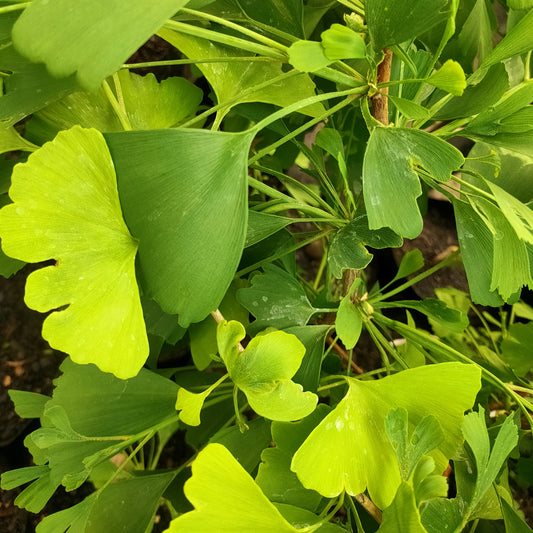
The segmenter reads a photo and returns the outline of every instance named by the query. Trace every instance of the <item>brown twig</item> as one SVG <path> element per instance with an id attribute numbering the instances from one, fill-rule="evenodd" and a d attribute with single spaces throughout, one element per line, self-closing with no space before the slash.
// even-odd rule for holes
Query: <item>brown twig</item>
<path id="1" fill-rule="evenodd" d="M 355 498 L 360 505 L 380 524 L 382 523 L 382 511 L 363 493 L 355 495 Z"/>
<path id="2" fill-rule="evenodd" d="M 349 354 L 346 350 L 342 349 L 334 340 L 330 335 L 327 339 L 327 343 L 332 346 L 333 350 L 339 354 L 346 365 L 347 365 L 350 359 Z M 364 370 L 360 367 L 352 360 L 351 363 L 351 369 L 356 373 L 360 375 L 365 374 Z"/>
<path id="3" fill-rule="evenodd" d="M 217 310 L 211 312 L 211 316 L 212 316 L 218 325 L 220 323 L 226 320 L 224 317 L 221 313 L 219 309 L 215 309 Z M 244 350 L 244 348 L 240 342 L 239 341 L 238 346 L 239 351 L 241 354 Z"/>
<path id="4" fill-rule="evenodd" d="M 386 95 L 388 94 L 388 87 L 383 87 L 380 92 L 375 94 L 371 99 L 372 105 L 372 110 L 374 118 L 383 124 L 388 126 L 388 99 Z M 384 57 L 382 61 L 378 66 L 377 71 L 377 84 L 390 82 L 390 78 L 392 57 L 392 51 L 386 47 L 384 50 Z"/>

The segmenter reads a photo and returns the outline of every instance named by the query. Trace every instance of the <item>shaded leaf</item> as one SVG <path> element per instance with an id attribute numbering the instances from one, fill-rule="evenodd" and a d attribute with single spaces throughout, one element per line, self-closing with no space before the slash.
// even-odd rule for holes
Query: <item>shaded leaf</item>
<path id="1" fill-rule="evenodd" d="M 245 247 L 251 246 L 263 240 L 289 225 L 293 223 L 294 219 L 286 217 L 278 216 L 260 212 L 249 210 L 248 215 L 248 223 L 246 236 Z"/>
<path id="2" fill-rule="evenodd" d="M 186 117 L 194 114 L 203 97 L 202 91 L 184 78 L 171 77 L 159 82 L 152 73 L 142 77 L 124 69 L 117 73 L 120 91 L 127 118 L 133 130 L 168 128 L 175 125 Z M 67 129 L 77 124 L 83 127 L 93 127 L 102 132 L 122 131 L 123 127 L 104 89 L 100 88 L 97 92 L 74 92 L 38 112 L 37 117 L 58 129 Z M 109 80 L 109 86 L 118 92 L 113 80 Z"/>
<path id="3" fill-rule="evenodd" d="M 453 203 L 462 259 L 467 277 L 471 299 L 480 305 L 501 306 L 504 301 L 497 291 L 491 289 L 493 269 L 493 256 L 494 252 L 493 237 L 490 231 L 469 203 L 457 201 Z"/>
<path id="4" fill-rule="evenodd" d="M 348 378 L 349 392 L 337 406 L 312 432 L 294 456 L 291 467 L 306 488 L 313 489 L 328 497 L 335 497 L 344 490 L 353 495 L 368 490 L 371 499 L 381 508 L 387 507 L 392 501 L 401 482 L 400 472 L 394 451 L 386 436 L 384 419 L 392 407 L 403 407 L 408 411 L 410 424 L 417 425 L 426 415 L 432 415 L 439 420 L 446 438 L 438 450 L 431 453 L 438 471 L 444 471 L 448 461 L 462 441 L 460 426 L 464 411 L 471 406 L 480 387 L 480 370 L 472 365 L 465 365 L 457 363 L 444 363 L 404 371 L 377 381 L 364 381 Z"/>
<path id="5" fill-rule="evenodd" d="M 389 228 L 382 228 L 375 230 L 369 229 L 368 218 L 365 216 L 358 216 L 336 233 L 331 242 L 327 259 L 332 275 L 338 279 L 342 278 L 344 270 L 349 269 L 359 270 L 365 268 L 373 258 L 373 254 L 369 253 L 364 245 L 379 249 L 391 247 L 398 247 L 402 245 L 403 239 Z"/>
<path id="6" fill-rule="evenodd" d="M 406 482 L 402 481 L 390 506 L 385 509 L 383 513 L 383 521 L 377 533 L 396 533 L 400 531 L 403 533 L 427 533 L 421 522 L 417 504 L 412 486 Z"/>
<path id="7" fill-rule="evenodd" d="M 220 444 L 212 443 L 199 453 L 192 466 L 192 476 L 184 485 L 185 494 L 196 509 L 178 517 L 171 522 L 168 533 L 175 533 L 185 531 L 189 533 L 203 533 L 207 531 L 216 531 L 220 533 L 233 533 L 237 531 L 251 531 L 269 533 L 275 531 L 281 533 L 295 533 L 297 530 L 287 522 L 263 493 L 250 476 L 239 464 L 227 449 Z"/>
<path id="8" fill-rule="evenodd" d="M 477 472 L 477 478 L 472 498 L 469 503 L 470 509 L 474 508 L 496 479 L 503 464 L 518 441 L 518 430 L 511 416 L 507 417 L 505 421 L 501 426 L 497 436 L 491 449 L 485 421 L 485 412 L 481 408 L 479 412 L 473 412 L 467 415 L 463 423 L 463 431 L 465 439 L 474 455 Z"/>
<path id="9" fill-rule="evenodd" d="M 456 148 L 428 133 L 418 130 L 403 128 L 393 128 L 377 127 L 372 131 L 364 157 L 363 168 L 363 191 L 370 229 L 388 227 L 403 237 L 414 238 L 422 231 L 422 221 L 417 202 L 422 190 L 416 171 L 417 166 L 423 167 L 435 179 L 439 181 L 450 180 L 452 171 L 460 167 L 464 162 L 464 158 Z"/>
<path id="10" fill-rule="evenodd" d="M 325 522 L 319 528 L 312 527 L 320 521 L 321 517 L 307 510 L 291 505 L 280 503 L 275 503 L 274 506 L 278 509 L 285 519 L 289 521 L 292 525 L 300 530 L 306 527 L 310 527 L 313 532 L 320 533 L 343 533 L 347 530 L 340 526 L 330 522 Z"/>
<path id="11" fill-rule="evenodd" d="M 186 4 L 188 0 L 162 0 L 156 3 L 146 0 L 134 0 L 130 2 L 126 11 L 121 0 L 81 0 L 77 2 L 76 9 L 70 9 L 70 0 L 37 0 L 26 8 L 13 27 L 13 41 L 18 51 L 32 61 L 45 63 L 49 72 L 56 78 L 63 78 L 75 74 L 81 86 L 89 90 L 95 90 L 104 79 L 119 69 L 126 59 L 130 56 L 180 8 Z M 39 39 L 35 39 L 35 34 L 39 34 Z"/>
<path id="12" fill-rule="evenodd" d="M 337 334 L 347 350 L 353 349 L 357 343 L 361 334 L 363 321 L 361 313 L 356 305 L 352 302 L 352 294 L 361 283 L 354 283 L 348 293 L 342 299 L 339 305 L 335 320 L 335 328 Z M 356 282 L 361 282 L 361 278 L 357 278 Z"/>
<path id="13" fill-rule="evenodd" d="M 146 296 L 154 299 L 167 314 L 179 314 L 179 322 L 182 327 L 202 320 L 220 304 L 235 274 L 244 244 L 247 220 L 247 156 L 253 133 L 228 133 L 203 130 L 171 129 L 136 132 L 111 133 L 106 135 L 116 169 L 120 198 L 125 220 L 133 235 L 139 240 L 138 261 L 141 282 Z M 216 258 L 215 262 L 205 261 L 207 256 Z"/>
<path id="14" fill-rule="evenodd" d="M 427 83 L 447 92 L 455 96 L 461 96 L 467 85 L 466 82 L 465 74 L 460 64 L 452 60 L 448 60 L 442 65 L 443 66 L 427 79 Z"/>
<path id="15" fill-rule="evenodd" d="M 426 108 L 408 99 L 394 96 L 388 95 L 389 100 L 393 103 L 396 108 L 407 118 L 414 119 L 429 119 L 431 115 L 430 111 Z"/>
<path id="16" fill-rule="evenodd" d="M 0 50 L 0 62 L 3 70 L 7 70 L 12 73 L 3 80 L 5 94 L 0 99 L 0 119 L 5 127 L 11 126 L 25 117 L 56 100 L 79 88 L 73 77 L 58 79 L 51 76 L 44 65 L 34 63 L 22 56 L 14 49 L 12 44 L 8 44 Z"/>
<path id="17" fill-rule="evenodd" d="M 298 479 L 295 473 L 290 470 L 291 461 L 294 454 L 317 424 L 325 417 L 329 410 L 326 405 L 320 404 L 315 411 L 299 422 L 272 422 L 272 439 L 277 446 L 264 449 L 261 456 L 262 460 L 256 478 L 256 482 L 268 498 L 274 502 L 291 504 L 312 511 L 316 510 L 323 497 L 315 491 L 304 488 Z"/>
<path id="18" fill-rule="evenodd" d="M 447 6 L 446 0 L 393 0 L 366 0 L 365 10 L 368 28 L 376 51 L 380 50 L 386 46 L 400 43 L 412 39 L 446 18 L 447 13 L 443 11 Z"/>
<path id="19" fill-rule="evenodd" d="M 506 500 L 502 498 L 501 500 L 502 512 L 504 520 L 505 526 L 507 532 L 520 533 L 531 533 L 532 529 L 528 526 Z"/>
<path id="20" fill-rule="evenodd" d="M 56 258 L 58 264 L 33 272 L 27 279 L 25 300 L 28 306 L 41 312 L 67 307 L 49 314 L 43 325 L 43 337 L 55 348 L 69 354 L 78 363 L 95 363 L 102 369 L 124 379 L 136 375 L 148 357 L 148 344 L 135 274 L 135 257 L 137 246 L 124 222 L 117 192 L 114 168 L 105 140 L 99 132 L 77 127 L 59 134 L 55 139 L 30 156 L 27 163 L 15 166 L 9 195 L 14 203 L 4 207 L 0 213 L 2 244 L 4 251 L 11 256 L 29 262 L 38 262 Z"/>
<path id="21" fill-rule="evenodd" d="M 282 107 L 315 95 L 315 86 L 308 75 L 303 73 L 244 95 L 242 93 L 260 84 L 279 76 L 283 73 L 280 62 L 251 62 L 247 61 L 242 63 L 230 61 L 226 62 L 197 64 L 213 89 L 220 104 L 239 96 L 238 101 L 224 108 L 218 112 L 218 118 L 223 117 L 234 104 L 248 102 L 261 102 L 273 104 Z M 161 29 L 158 34 L 191 59 L 207 59 L 211 57 L 230 57 L 249 56 L 249 52 L 227 47 L 204 39 L 182 34 L 166 29 Z M 302 109 L 298 112 L 314 116 L 318 115 L 325 110 L 321 103 L 317 103 Z"/>
<path id="22" fill-rule="evenodd" d="M 9 390 L 8 393 L 11 400 L 15 406 L 15 412 L 22 418 L 39 418 L 42 416 L 46 402 L 51 399 L 47 396 L 32 392 L 17 390 Z"/>
<path id="23" fill-rule="evenodd" d="M 500 356 L 513 370 L 519 376 L 525 376 L 533 367 L 533 359 L 531 356 L 531 346 L 533 346 L 533 321 L 527 324 L 515 323 L 511 325 L 508 331 L 508 335 L 503 340 L 501 344 L 501 351 Z"/>
<path id="24" fill-rule="evenodd" d="M 396 274 L 393 281 L 410 276 L 412 274 L 413 274 L 424 267 L 424 259 L 422 254 L 419 249 L 414 249 L 405 253 L 401 261 L 400 265 Z"/>
<path id="25" fill-rule="evenodd" d="M 269 327 L 284 329 L 288 327 L 306 324 L 310 318 L 317 310 L 310 303 L 304 290 L 299 282 L 292 276 L 281 268 L 271 264 L 263 266 L 264 273 L 257 274 L 251 278 L 251 287 L 240 289 L 237 293 L 237 300 L 256 317 L 256 321 L 252 323 L 249 329 L 253 333 Z"/>

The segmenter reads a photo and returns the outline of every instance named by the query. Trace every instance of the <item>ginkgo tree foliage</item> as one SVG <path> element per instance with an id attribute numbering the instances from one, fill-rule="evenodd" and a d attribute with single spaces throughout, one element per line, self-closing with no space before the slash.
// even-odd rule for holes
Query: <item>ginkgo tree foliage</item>
<path id="1" fill-rule="evenodd" d="M 50 346 L 66 354 L 51 397 L 27 391 L 9 391 L 18 415 L 41 422 L 24 440 L 34 464 L 1 474 L 2 489 L 22 488 L 14 503 L 38 514 L 60 486 L 71 492 L 86 483 L 94 490 L 81 503 L 43 518 L 37 533 L 151 532 L 160 505 L 170 512 L 167 532 L 375 532 L 437 533 L 487 527 L 509 533 L 532 531 L 514 498 L 531 469 L 533 308 L 528 303 L 533 282 L 533 84 L 532 80 L 533 4 L 532 0 L 335 0 L 135 0 L 126 7 L 118 0 L 36 0 L 24 2 L 0 1 L 0 155 L 0 274 L 8 278 L 28 263 L 34 264 L 26 282 L 25 304 L 46 315 L 41 333 Z M 389 277 L 379 274 L 382 256 L 424 232 L 429 199 L 437 195 L 450 205 L 459 246 L 447 249 L 426 265 L 420 250 L 404 252 Z M 430 298 L 415 298 L 408 289 L 445 267 L 465 272 L 469 291 L 439 285 Z M 134 53 L 153 35 L 177 58 L 138 63 Z M 178 440 L 185 456 L 161 461 L 170 438 Z M 311 271 L 299 251 L 310 244 L 319 262 Z M 161 76 L 161 66 L 172 67 L 173 76 Z"/>

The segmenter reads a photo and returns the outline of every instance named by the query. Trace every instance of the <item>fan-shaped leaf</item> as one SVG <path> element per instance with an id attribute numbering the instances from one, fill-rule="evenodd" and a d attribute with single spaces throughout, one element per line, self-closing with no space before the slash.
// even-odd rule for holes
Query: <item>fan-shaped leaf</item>
<path id="1" fill-rule="evenodd" d="M 33 61 L 46 63 L 48 70 L 54 77 L 63 78 L 75 73 L 80 85 L 90 90 L 95 90 L 104 79 L 118 70 L 127 58 L 164 24 L 166 20 L 187 3 L 187 0 L 162 0 L 155 2 L 148 0 L 132 0 L 125 11 L 122 0 L 78 0 L 74 10 L 69 0 L 36 0 L 24 11 L 15 24 L 13 30 L 13 41 L 18 51 Z"/>
<path id="2" fill-rule="evenodd" d="M 187 497 L 196 509 L 182 515 L 172 521 L 166 533 L 203 533 L 207 531 L 216 531 L 220 533 L 248 532 L 265 533 L 294 533 L 298 531 L 286 521 L 249 475 L 226 448 L 220 444 L 212 443 L 199 453 L 192 466 L 192 476 L 185 484 L 184 490 Z"/>
<path id="3" fill-rule="evenodd" d="M 448 461 L 462 441 L 460 426 L 464 411 L 472 406 L 477 392 L 480 387 L 480 369 L 474 366 L 455 363 L 444 363 L 404 371 L 374 382 L 348 379 L 349 391 L 341 402 L 312 432 L 294 456 L 291 467 L 306 488 L 313 489 L 327 497 L 335 497 L 344 490 L 353 495 L 363 492 L 367 489 L 372 500 L 381 508 L 387 507 L 392 501 L 401 481 L 400 471 L 394 450 L 387 438 L 385 428 L 385 418 L 392 407 L 404 407 L 408 412 L 410 425 L 417 425 L 426 415 L 433 415 L 440 422 L 446 439 L 438 449 L 430 454 L 435 460 L 437 471 L 444 471 Z"/>
<path id="4" fill-rule="evenodd" d="M 93 363 L 123 379 L 136 375 L 148 357 L 148 344 L 136 280 L 134 263 L 137 246 L 124 223 L 118 197 L 113 163 L 103 136 L 99 132 L 76 127 L 59 134 L 55 139 L 30 156 L 27 163 L 18 165 L 14 170 L 10 195 L 14 203 L 4 207 L 0 213 L 0 224 L 3 250 L 9 255 L 28 262 L 38 262 L 56 258 L 57 264 L 34 272 L 28 277 L 25 300 L 28 306 L 42 312 L 57 309 L 43 323 L 43 337 L 55 348 L 70 354 L 76 363 Z"/>

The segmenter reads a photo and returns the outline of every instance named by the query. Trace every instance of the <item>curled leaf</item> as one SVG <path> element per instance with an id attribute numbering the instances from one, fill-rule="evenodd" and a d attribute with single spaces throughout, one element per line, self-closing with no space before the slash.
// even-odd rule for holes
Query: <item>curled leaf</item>
<path id="1" fill-rule="evenodd" d="M 43 336 L 53 348 L 66 352 L 79 364 L 94 363 L 102 370 L 123 379 L 135 376 L 145 362 L 149 350 L 135 273 L 136 242 L 129 233 L 122 217 L 113 165 L 104 137 L 97 130 L 76 127 L 60 133 L 55 139 L 30 156 L 26 163 L 15 166 L 9 193 L 14 203 L 4 207 L 0 212 L 2 246 L 6 254 L 27 262 L 38 262 L 55 259 L 57 264 L 33 272 L 27 279 L 25 301 L 30 308 L 43 312 L 54 310 L 46 319 L 43 326 Z"/>

